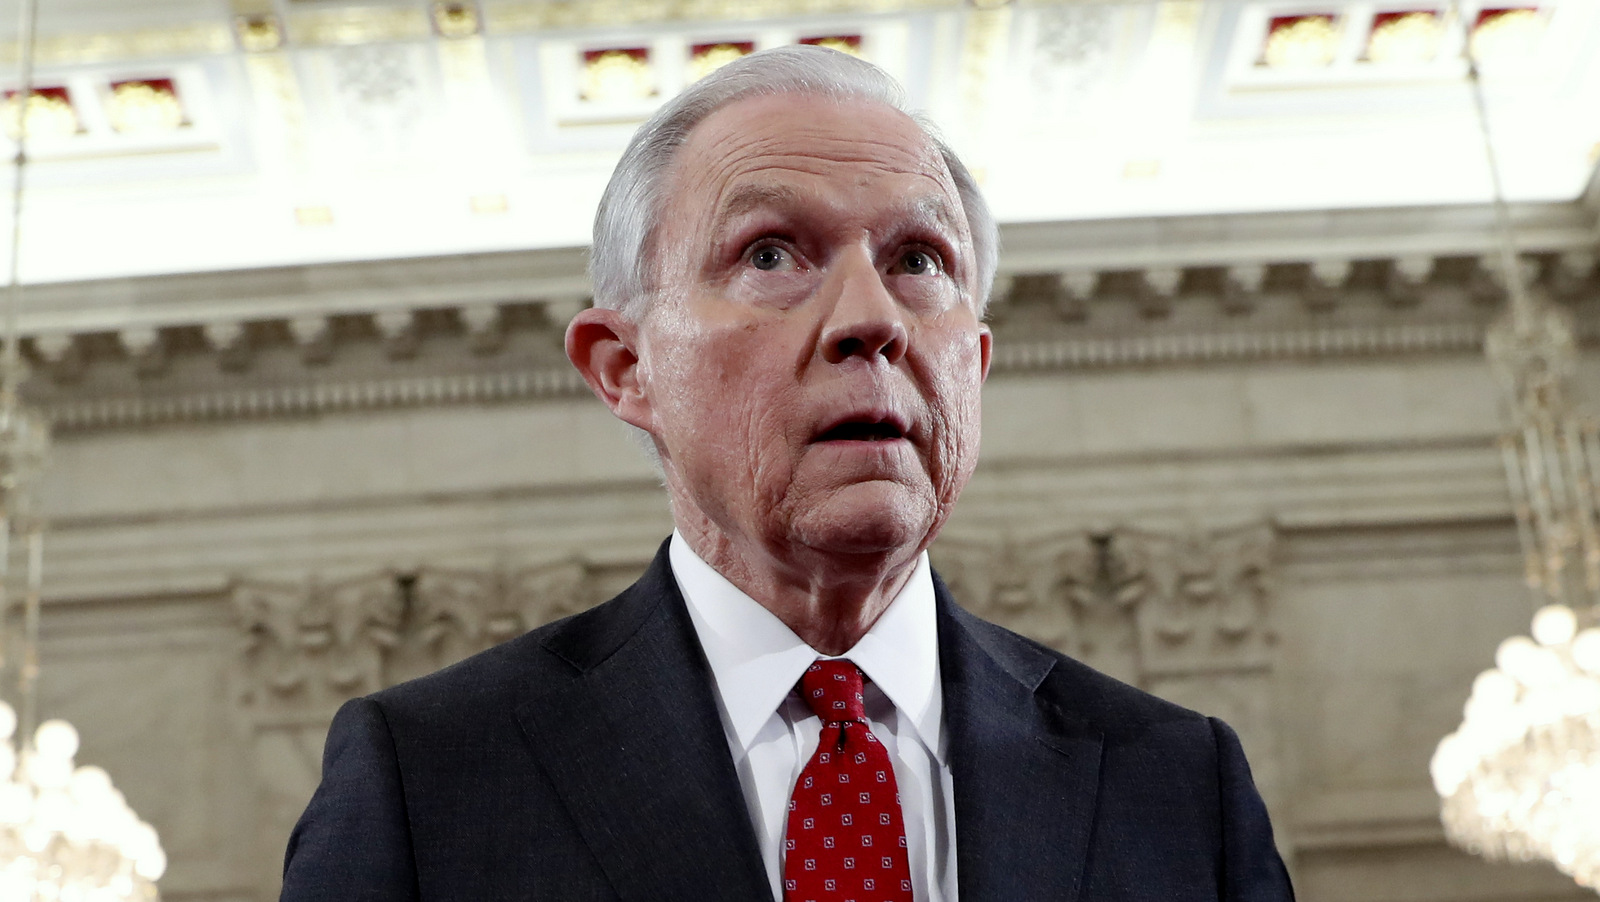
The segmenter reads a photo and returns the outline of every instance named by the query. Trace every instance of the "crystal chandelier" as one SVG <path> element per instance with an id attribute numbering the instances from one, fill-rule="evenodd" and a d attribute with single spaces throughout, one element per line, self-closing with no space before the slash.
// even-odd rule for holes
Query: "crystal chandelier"
<path id="1" fill-rule="evenodd" d="M 33 118 L 24 114 L 26 103 L 16 103 L 10 120 L 16 146 L 12 199 L 10 280 L 5 302 L 0 373 L 0 673 L 14 676 L 19 710 L 0 699 L 0 902 L 149 902 L 158 898 L 155 885 L 167 865 L 155 829 L 137 819 L 103 768 L 74 765 L 80 739 L 75 729 L 62 719 L 37 724 L 38 637 L 43 567 L 43 523 L 35 507 L 35 490 L 49 450 L 48 424 L 19 400 L 18 389 L 25 373 L 19 350 L 21 216 L 28 132 Z M 36 0 L 23 2 L 19 32 L 21 75 L 17 98 L 31 98 Z M 11 629 L 15 608 L 13 587 L 21 585 L 21 629 Z M 13 556 L 22 558 L 21 567 L 12 567 Z"/>
<path id="2" fill-rule="evenodd" d="M 1514 315 L 1496 325 L 1488 343 L 1489 354 L 1516 393 L 1516 430 L 1503 438 L 1502 447 L 1524 554 L 1526 582 L 1541 605 L 1532 619 L 1531 635 L 1506 638 L 1496 651 L 1496 666 L 1476 677 L 1460 729 L 1441 740 L 1432 762 L 1432 778 L 1443 801 L 1442 819 L 1450 841 L 1493 860 L 1549 860 L 1583 886 L 1600 889 L 1600 515 L 1600 436 L 1594 423 L 1580 421 L 1567 405 L 1563 388 L 1576 356 L 1570 323 L 1557 308 L 1528 304 L 1523 317 Z"/>
<path id="3" fill-rule="evenodd" d="M 1449 841 L 1492 860 L 1547 860 L 1585 887 L 1600 888 L 1600 424 L 1580 416 L 1570 390 L 1579 356 L 1570 315 L 1528 289 L 1518 264 L 1492 144 L 1484 127 L 1485 146 L 1493 179 L 1500 248 L 1496 275 L 1504 282 L 1509 300 L 1507 313 L 1488 331 L 1486 352 L 1506 395 L 1514 426 L 1500 441 L 1523 555 L 1525 580 L 1536 605 L 1529 636 L 1512 636 L 1500 643 L 1493 667 L 1476 677 L 1460 728 L 1440 741 L 1430 765 Z M 1470 68 L 1481 124 L 1485 121 L 1476 65 Z"/>
<path id="4" fill-rule="evenodd" d="M 43 539 L 42 524 L 32 504 L 36 478 L 42 472 L 48 448 L 47 424 L 17 400 L 11 375 L 0 380 L 0 630 L 12 619 L 13 599 L 7 590 L 15 581 L 24 586 L 20 636 L 0 635 L 0 654 L 18 648 L 14 663 L 21 713 L 0 699 L 0 902 L 115 902 L 157 899 L 154 884 L 167 865 L 154 828 L 137 819 L 103 768 L 73 766 L 80 739 L 74 727 L 62 720 L 49 720 L 33 729 L 39 672 L 38 645 Z M 11 568 L 12 545 L 21 545 L 22 568 Z M 12 341 L 0 367 L 16 367 Z"/>

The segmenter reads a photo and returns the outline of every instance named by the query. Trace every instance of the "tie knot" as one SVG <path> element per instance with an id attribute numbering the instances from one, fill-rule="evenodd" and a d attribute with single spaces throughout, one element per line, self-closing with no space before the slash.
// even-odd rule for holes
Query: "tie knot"
<path id="1" fill-rule="evenodd" d="M 810 666 L 801 679 L 802 696 L 810 708 L 823 722 L 858 721 L 865 719 L 862 690 L 863 686 L 863 673 L 850 661 L 842 659 L 819 660 Z"/>

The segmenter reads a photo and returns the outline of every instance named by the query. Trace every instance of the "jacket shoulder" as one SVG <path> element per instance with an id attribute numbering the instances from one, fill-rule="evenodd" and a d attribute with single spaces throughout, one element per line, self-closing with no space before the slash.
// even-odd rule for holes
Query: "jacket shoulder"
<path id="1" fill-rule="evenodd" d="M 397 684 L 368 696 L 387 711 L 457 717 L 476 711 L 491 710 L 507 711 L 532 688 L 573 679 L 606 659 L 647 623 L 677 588 L 665 559 L 664 549 L 641 578 L 618 595 L 590 609 L 544 625 L 422 677 Z"/>

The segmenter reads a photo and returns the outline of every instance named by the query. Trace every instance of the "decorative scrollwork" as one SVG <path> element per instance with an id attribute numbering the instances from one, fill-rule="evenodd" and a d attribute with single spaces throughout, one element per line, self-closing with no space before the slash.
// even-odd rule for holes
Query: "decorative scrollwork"
<path id="1" fill-rule="evenodd" d="M 244 634 L 245 702 L 259 705 L 282 704 L 316 707 L 381 688 L 383 658 L 398 642 L 403 607 L 397 582 L 391 575 L 378 573 L 327 584 L 314 577 L 301 583 L 241 581 L 234 586 L 232 600 Z"/>
<path id="2" fill-rule="evenodd" d="M 596 601 L 587 567 L 580 561 L 570 559 L 534 566 L 509 569 L 466 570 L 429 567 L 418 572 L 413 583 L 413 627 L 407 635 L 407 643 L 427 649 L 431 661 L 439 667 L 514 637 L 541 624 L 584 610 Z"/>
<path id="3" fill-rule="evenodd" d="M 1156 676 L 1189 671 L 1249 670 L 1262 666 L 1273 637 L 1268 622 L 1275 541 L 1271 526 L 1257 525 L 1242 528 L 1163 533 L 1124 529 L 1101 533 L 1083 531 L 996 542 L 943 539 L 934 550 L 936 566 L 958 600 L 975 613 L 1064 652 L 1127 682 L 1143 683 Z"/>
<path id="4" fill-rule="evenodd" d="M 1146 590 L 1139 612 L 1142 660 L 1146 673 L 1200 670 L 1252 669 L 1265 665 L 1265 653 L 1275 638 L 1267 622 L 1275 546 L 1273 530 L 1266 524 L 1218 531 L 1196 529 L 1174 534 L 1129 531 L 1117 535 L 1121 548 Z"/>
<path id="5" fill-rule="evenodd" d="M 427 566 L 412 574 L 380 572 L 331 583 L 314 577 L 301 582 L 239 580 L 231 595 L 244 640 L 242 701 L 254 711 L 293 719 L 323 717 L 344 700 L 441 668 L 551 620 L 584 610 L 598 600 L 588 565 L 574 558 L 539 564 L 475 569 Z"/>

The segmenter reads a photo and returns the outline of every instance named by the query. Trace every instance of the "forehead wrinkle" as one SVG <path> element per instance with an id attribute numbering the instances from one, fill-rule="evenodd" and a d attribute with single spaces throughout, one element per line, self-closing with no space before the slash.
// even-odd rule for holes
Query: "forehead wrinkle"
<path id="1" fill-rule="evenodd" d="M 792 173 L 820 179 L 830 190 L 821 191 L 822 197 L 843 192 L 831 167 L 807 155 L 794 155 L 783 161 L 771 160 L 755 166 L 743 166 L 721 178 L 715 176 L 699 179 L 702 184 L 722 182 L 712 209 L 715 222 L 722 223 L 764 208 L 794 209 L 807 206 L 810 194 L 782 176 L 773 177 L 773 173 Z M 911 200 L 893 205 L 891 212 L 911 213 L 922 219 L 931 219 L 949 228 L 956 228 L 959 219 L 950 201 L 957 195 L 945 172 L 875 166 L 880 171 L 896 176 L 908 176 L 916 180 L 932 182 L 931 190 L 919 193 Z M 856 172 L 850 182 L 862 187 L 871 181 L 870 173 Z M 913 193 L 911 189 L 900 192 L 902 198 Z"/>
<path id="2" fill-rule="evenodd" d="M 894 139 L 865 136 L 840 137 L 829 130 L 800 125 L 786 132 L 751 135 L 740 131 L 722 135 L 720 141 L 703 133 L 690 136 L 690 142 L 711 142 L 716 149 L 701 165 L 692 180 L 708 183 L 727 182 L 736 176 L 739 169 L 753 170 L 767 167 L 790 168 L 820 172 L 828 164 L 866 165 L 885 172 L 926 175 L 942 183 L 949 179 L 949 171 L 924 135 L 914 150 Z M 888 150 L 888 154 L 874 154 L 873 149 Z M 795 163 L 811 163 L 810 167 Z"/>
<path id="3" fill-rule="evenodd" d="M 755 162 L 768 157 L 797 157 L 825 164 L 866 165 L 883 171 L 901 173 L 921 173 L 944 172 L 943 162 L 925 145 L 914 152 L 896 141 L 867 137 L 839 137 L 828 132 L 800 130 L 791 134 L 762 136 L 748 139 L 744 144 L 729 147 L 723 157 L 731 163 L 741 156 L 748 162 Z M 887 154 L 873 152 L 887 150 Z"/>
<path id="4" fill-rule="evenodd" d="M 730 188 L 725 190 L 714 213 L 713 227 L 718 233 L 747 215 L 771 209 L 781 214 L 802 215 L 815 208 L 845 218 L 852 207 L 847 198 L 830 191 L 816 196 L 784 182 L 738 181 Z M 888 233 L 905 224 L 943 229 L 958 241 L 962 238 L 964 220 L 957 215 L 948 198 L 944 196 L 945 184 L 931 178 L 935 191 L 918 194 L 875 211 L 874 222 L 868 226 Z"/>

